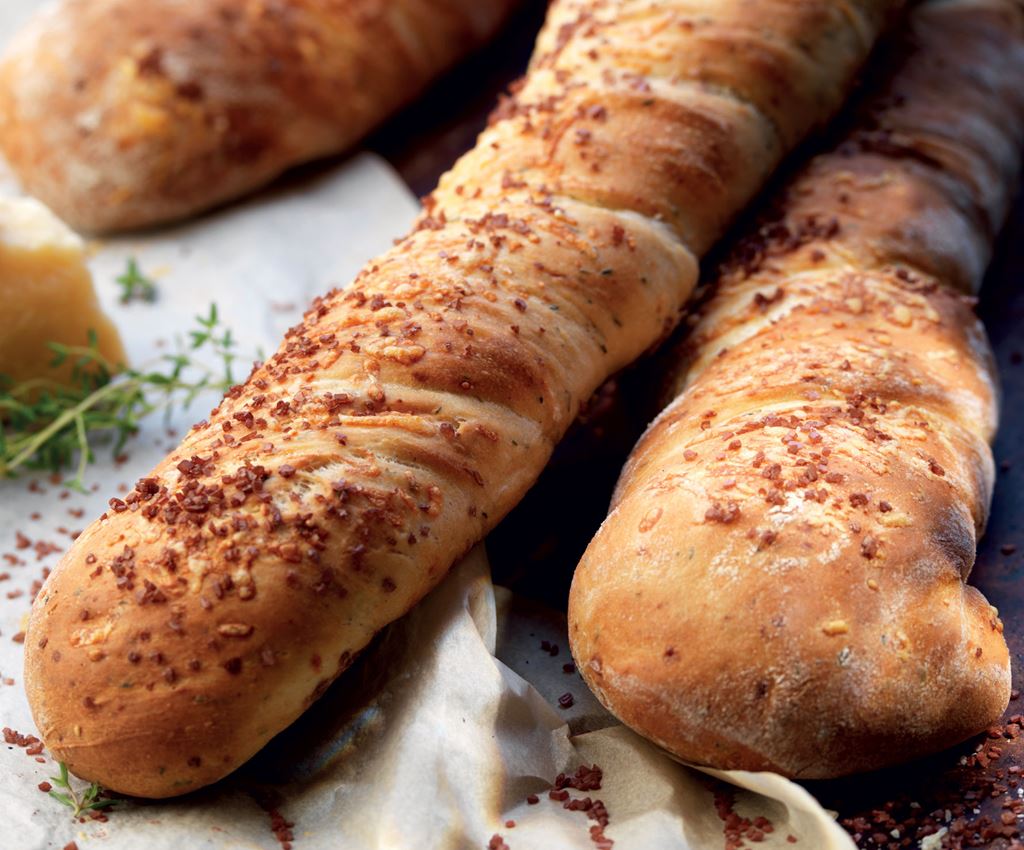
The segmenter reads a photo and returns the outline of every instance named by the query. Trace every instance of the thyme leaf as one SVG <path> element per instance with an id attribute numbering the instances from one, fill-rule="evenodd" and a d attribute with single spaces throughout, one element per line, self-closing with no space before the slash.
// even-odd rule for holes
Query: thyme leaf
<path id="1" fill-rule="evenodd" d="M 238 357 L 232 332 L 221 323 L 216 305 L 212 303 L 207 313 L 197 317 L 185 340 L 178 340 L 175 352 L 163 354 L 146 367 L 121 369 L 100 353 L 95 334 L 90 334 L 87 346 L 70 346 L 50 342 L 54 366 L 72 364 L 71 384 L 40 378 L 15 384 L 0 375 L 0 476 L 13 477 L 25 469 L 43 469 L 57 472 L 74 467 L 74 476 L 63 484 L 84 493 L 87 464 L 95 458 L 95 444 L 105 439 L 112 442 L 115 456 L 136 432 L 142 419 L 158 410 L 186 409 L 201 393 L 223 393 L 235 383 L 234 370 Z"/>
<path id="2" fill-rule="evenodd" d="M 127 261 L 125 271 L 114 280 L 121 288 L 120 303 L 126 304 L 132 301 L 139 301 L 151 303 L 155 301 L 158 293 L 156 285 L 153 280 L 142 273 L 135 258 L 131 256 Z"/>
<path id="3" fill-rule="evenodd" d="M 98 811 L 114 805 L 116 801 L 110 798 L 102 797 L 103 791 L 102 787 L 96 782 L 91 783 L 85 791 L 80 793 L 72 786 L 67 766 L 64 762 L 59 762 L 59 776 L 49 778 L 54 785 L 65 790 L 61 792 L 51 789 L 49 795 L 71 809 L 73 818 L 77 818 L 87 811 Z"/>

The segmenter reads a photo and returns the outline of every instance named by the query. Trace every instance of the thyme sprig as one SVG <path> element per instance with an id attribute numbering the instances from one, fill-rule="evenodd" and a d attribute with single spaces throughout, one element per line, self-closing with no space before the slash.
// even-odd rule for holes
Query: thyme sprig
<path id="1" fill-rule="evenodd" d="M 77 818 L 89 811 L 96 811 L 108 808 L 117 802 L 113 799 L 100 797 L 103 791 L 102 787 L 96 782 L 91 783 L 80 795 L 71 784 L 68 769 L 64 762 L 59 762 L 59 776 L 49 777 L 54 785 L 65 790 L 61 791 L 50 789 L 49 795 L 71 809 L 73 818 Z"/>
<path id="2" fill-rule="evenodd" d="M 76 475 L 64 485 L 83 492 L 87 464 L 95 458 L 94 443 L 105 437 L 113 437 L 113 455 L 119 454 L 127 441 L 138 431 L 140 421 L 157 410 L 186 409 L 200 394 L 214 391 L 222 393 L 235 383 L 233 371 L 238 357 L 232 332 L 221 324 L 216 305 L 212 303 L 207 314 L 196 317 L 196 327 L 190 330 L 186 340 L 177 340 L 177 351 L 160 356 L 148 368 L 120 370 L 100 353 L 94 333 L 86 346 L 70 346 L 54 343 L 49 346 L 55 353 L 54 366 L 70 363 L 73 369 L 70 384 L 42 378 L 14 384 L 0 375 L 0 476 L 12 477 L 24 469 L 44 469 L 57 472 L 74 466 Z"/>
<path id="3" fill-rule="evenodd" d="M 121 287 L 120 302 L 126 304 L 132 301 L 155 302 L 157 295 L 157 288 L 154 281 L 142 273 L 134 256 L 127 259 L 125 271 L 114 280 Z"/>

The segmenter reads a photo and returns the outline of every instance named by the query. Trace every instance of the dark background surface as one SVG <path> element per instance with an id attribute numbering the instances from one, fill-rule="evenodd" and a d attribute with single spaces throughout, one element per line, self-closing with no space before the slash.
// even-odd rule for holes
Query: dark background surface
<path id="1" fill-rule="evenodd" d="M 599 393 L 587 418 L 569 435 L 539 483 L 488 539 L 496 581 L 563 611 L 573 568 L 606 512 L 614 482 L 629 450 L 653 414 L 653 364 L 641 362 Z M 953 829 L 942 846 L 1009 847 L 1019 835 L 1020 818 L 1003 817 L 1009 800 L 1018 800 L 1015 775 L 1024 764 L 1024 738 L 1015 739 L 1015 727 L 1006 734 L 981 738 L 921 762 L 867 776 L 808 786 L 824 805 L 837 810 L 861 847 L 918 847 L 919 838 L 936 827 L 927 825 L 933 811 L 944 824 L 946 811 L 963 805 L 963 830 Z M 988 533 L 981 543 L 972 580 L 1001 611 L 1014 666 L 1014 687 L 1024 689 L 1024 582 L 1024 537 L 1020 534 L 1024 505 L 1024 458 L 1019 450 L 1024 438 L 1024 330 L 1024 289 L 1016 284 L 1024 269 L 1024 204 L 1019 203 L 1001 237 L 977 307 L 987 327 L 999 364 L 1003 387 L 1002 424 L 995 448 L 999 472 Z M 463 64 L 370 138 L 366 146 L 389 159 L 417 195 L 427 194 L 460 154 L 470 148 L 505 86 L 525 71 L 546 4 L 531 0 L 495 43 Z M 1024 697 L 1012 700 L 1006 718 L 1024 712 Z M 982 744 L 982 758 L 970 757 Z"/>

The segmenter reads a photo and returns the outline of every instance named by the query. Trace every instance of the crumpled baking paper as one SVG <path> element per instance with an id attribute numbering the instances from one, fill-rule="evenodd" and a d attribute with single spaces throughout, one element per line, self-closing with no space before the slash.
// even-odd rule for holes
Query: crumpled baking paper
<path id="1" fill-rule="evenodd" d="M 602 801 L 611 819 L 605 833 L 618 847 L 699 850 L 724 847 L 723 823 L 714 807 L 714 791 L 703 774 L 682 766 L 617 723 L 572 737 L 566 719 L 535 687 L 494 656 L 499 625 L 511 657 L 524 660 L 524 650 L 546 633 L 558 640 L 550 615 L 515 617 L 508 592 L 494 591 L 482 547 L 477 547 L 419 607 L 380 636 L 360 661 L 308 714 L 226 782 L 173 802 L 120 802 L 107 823 L 73 824 L 67 811 L 34 789 L 46 771 L 15 748 L 3 753 L 0 801 L 8 829 L 0 839 L 0 847 L 56 848 L 73 839 L 80 848 L 275 848 L 269 808 L 290 822 L 295 848 L 486 848 L 497 834 L 508 848 L 589 850 L 593 821 L 547 796 L 556 774 L 596 764 L 603 770 L 602 788 L 585 794 Z M 758 847 L 852 848 L 851 840 L 804 790 L 774 774 L 714 773 L 735 786 L 735 810 L 745 818 L 767 817 L 774 829 Z M 568 687 L 553 677 L 571 678 L 559 670 L 537 678 L 582 695 L 583 685 L 574 675 Z"/>
<path id="2" fill-rule="evenodd" d="M 614 721 L 590 694 L 576 672 L 562 669 L 569 659 L 564 618 L 493 586 L 482 545 L 472 552 L 412 614 L 388 628 L 310 711 L 236 774 L 215 786 L 174 801 L 119 801 L 106 821 L 73 822 L 68 810 L 36 787 L 57 769 L 44 752 L 42 764 L 13 744 L 0 746 L 0 850 L 38 850 L 63 847 L 162 850 L 279 848 L 290 832 L 295 850 L 433 850 L 508 846 L 511 850 L 594 849 L 590 830 L 597 822 L 547 796 L 557 774 L 595 763 L 604 771 L 601 790 L 569 793 L 602 801 L 609 815 L 605 834 L 619 849 L 720 850 L 725 844 L 723 821 L 715 807 L 715 793 L 731 787 L 736 813 L 745 818 L 767 817 L 773 827 L 762 844 L 746 840 L 743 846 L 851 850 L 853 842 L 801 787 L 771 774 L 699 772 L 679 764 Z M 362 264 L 406 230 L 417 210 L 416 201 L 386 163 L 363 154 L 342 165 L 318 171 L 194 222 L 142 236 L 92 243 L 91 263 L 100 300 L 117 323 L 134 366 L 141 366 L 167 353 L 214 301 L 242 352 L 270 351 L 314 295 L 349 281 Z M 12 639 L 24 628 L 33 581 L 58 559 L 76 532 L 105 509 L 107 499 L 146 473 L 217 400 L 208 397 L 167 419 L 151 416 L 117 461 L 103 447 L 88 472 L 89 495 L 73 493 L 45 474 L 0 483 L 0 724 L 27 735 L 35 732 L 22 687 L 21 645 Z M 120 305 L 114 280 L 131 256 L 158 284 L 156 303 Z M 0 45 L 36 3 L 3 1 L 0 5 Z M 0 162 L 0 191 L 17 191 Z M 540 650 L 541 640 L 560 647 L 556 656 Z M 560 708 L 558 697 L 571 693 L 573 706 Z"/>

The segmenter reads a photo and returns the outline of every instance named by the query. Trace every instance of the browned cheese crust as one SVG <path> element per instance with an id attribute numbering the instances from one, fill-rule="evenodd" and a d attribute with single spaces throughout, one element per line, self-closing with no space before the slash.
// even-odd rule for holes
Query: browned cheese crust
<path id="1" fill-rule="evenodd" d="M 414 232 L 364 270 L 350 287 L 320 299 L 280 348 L 121 503 L 82 535 L 47 582 L 33 609 L 27 640 L 27 687 L 41 735 L 75 773 L 121 791 L 156 797 L 177 794 L 215 780 L 239 765 L 300 714 L 384 625 L 402 615 L 525 494 L 585 400 L 603 380 L 654 344 L 675 322 L 696 281 L 696 260 L 799 136 L 836 109 L 894 2 L 863 0 L 855 3 L 727 0 L 669 2 L 555 2 L 529 74 L 470 151 L 440 183 Z M 723 59 L 731 43 L 747 46 Z"/>
<path id="2" fill-rule="evenodd" d="M 998 719 L 1010 695 L 1009 659 L 997 611 L 967 584 L 994 483 L 990 443 L 998 420 L 995 378 L 987 341 L 967 296 L 978 284 L 1019 172 L 1024 115 L 1024 6 L 1005 0 L 938 0 L 915 8 L 891 80 L 836 151 L 815 158 L 788 188 L 760 229 L 733 251 L 679 356 L 675 400 L 642 437 L 621 476 L 610 515 L 590 545 L 575 575 L 569 608 L 572 650 L 585 679 L 607 707 L 634 729 L 687 760 L 720 768 L 767 769 L 798 777 L 831 777 L 899 762 L 965 739 Z"/>
<path id="3" fill-rule="evenodd" d="M 66 0 L 41 14 L 13 41 L 0 67 L 0 148 L 24 186 L 75 228 L 93 232 L 142 227 L 188 216 L 251 191 L 294 165 L 346 149 L 421 90 L 437 75 L 493 35 L 518 0 Z"/>

